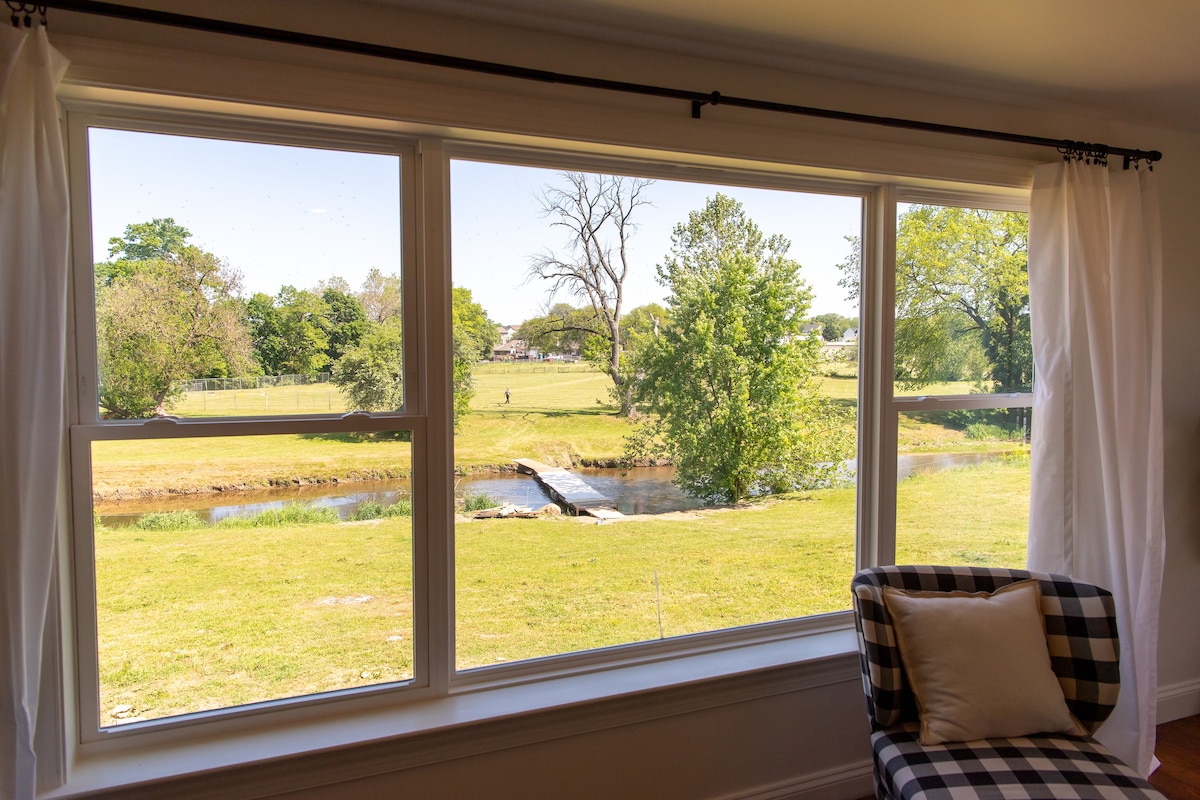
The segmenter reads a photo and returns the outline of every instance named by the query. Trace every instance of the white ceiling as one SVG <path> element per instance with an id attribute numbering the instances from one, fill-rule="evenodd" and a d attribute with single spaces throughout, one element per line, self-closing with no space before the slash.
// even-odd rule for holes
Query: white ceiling
<path id="1" fill-rule="evenodd" d="M 377 0 L 391 5 L 674 50 L 892 84 L 925 87 L 934 84 L 951 93 L 967 91 L 1069 105 L 1114 117 L 1200 132 L 1200 0 Z"/>

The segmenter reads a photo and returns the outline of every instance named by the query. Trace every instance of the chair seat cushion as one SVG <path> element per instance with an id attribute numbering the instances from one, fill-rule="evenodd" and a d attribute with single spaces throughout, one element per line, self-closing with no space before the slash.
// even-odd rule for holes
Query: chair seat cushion
<path id="1" fill-rule="evenodd" d="M 918 741 L 919 727 L 912 722 L 873 733 L 872 742 L 880 800 L 1100 800 L 1167 800 L 1164 796 L 1092 738 L 1054 734 L 1014 738 L 992 738 L 968 742 L 923 746 Z"/>

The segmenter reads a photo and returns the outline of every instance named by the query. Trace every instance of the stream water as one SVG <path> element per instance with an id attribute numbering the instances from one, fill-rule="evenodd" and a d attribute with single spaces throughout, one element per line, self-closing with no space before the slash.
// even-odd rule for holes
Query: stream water
<path id="1" fill-rule="evenodd" d="M 150 498 L 102 505 L 96 519 L 107 527 L 131 526 L 144 513 L 190 509 L 210 524 L 232 515 L 248 516 L 293 502 L 303 502 L 336 509 L 343 519 L 351 517 L 363 503 L 371 502 L 388 505 L 410 496 L 409 480 L 359 482 L 243 492 L 225 495 L 207 494 Z M 591 468 L 573 470 L 599 492 L 614 500 L 618 510 L 625 514 L 660 513 L 698 508 L 704 504 L 683 494 L 672 482 L 674 467 L 640 467 L 628 470 Z M 530 476 L 516 473 L 485 473 L 460 478 L 456 484 L 456 495 L 471 493 L 485 494 L 499 501 L 536 508 L 552 501 L 540 484 Z M 914 474 L 982 463 L 997 457 L 996 452 L 910 454 L 898 456 L 898 480 Z"/>

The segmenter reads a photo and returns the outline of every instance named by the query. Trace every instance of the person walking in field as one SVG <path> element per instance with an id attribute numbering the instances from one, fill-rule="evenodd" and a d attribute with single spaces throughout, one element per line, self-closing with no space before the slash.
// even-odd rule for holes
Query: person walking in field
<path id="1" fill-rule="evenodd" d="M 510 404 L 511 393 L 509 388 L 506 388 L 504 393 L 505 399 L 505 404 Z"/>

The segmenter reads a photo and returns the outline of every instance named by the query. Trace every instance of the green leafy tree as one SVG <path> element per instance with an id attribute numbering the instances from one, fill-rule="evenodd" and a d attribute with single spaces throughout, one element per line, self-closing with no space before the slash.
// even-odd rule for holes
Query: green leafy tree
<path id="1" fill-rule="evenodd" d="M 489 319 L 486 310 L 478 303 L 474 301 L 471 290 L 463 287 L 453 287 L 452 292 L 452 323 L 456 334 L 461 332 L 465 340 L 464 356 L 473 362 L 487 359 L 491 357 L 493 349 L 500 339 L 496 323 Z"/>
<path id="2" fill-rule="evenodd" d="M 903 387 L 913 389 L 941 380 L 975 379 L 992 392 L 1028 391 L 1032 383 L 1032 352 L 1030 340 L 1028 281 L 1028 216 L 1022 213 L 928 205 L 914 206 L 900 215 L 897 228 L 895 377 Z M 850 255 L 840 265 L 844 275 L 840 283 L 857 296 L 861 244 L 852 237 Z"/>
<path id="3" fill-rule="evenodd" d="M 329 363 L 329 331 L 332 326 L 329 306 L 321 296 L 312 291 L 301 290 L 289 285 L 283 287 L 274 299 L 257 292 L 247 303 L 247 320 L 250 326 L 256 356 L 264 373 L 271 375 L 285 375 L 292 374 L 311 375 L 321 372 Z"/>
<path id="4" fill-rule="evenodd" d="M 483 306 L 474 301 L 470 290 L 462 287 L 453 287 L 452 292 L 453 357 L 453 381 L 454 417 L 456 425 L 470 412 L 470 402 L 475 393 L 474 369 L 479 361 L 490 357 L 494 347 L 500 340 L 496 325 L 488 316 Z"/>
<path id="5" fill-rule="evenodd" d="M 280 374 L 312 375 L 322 371 L 329 363 L 328 349 L 329 307 L 319 294 L 288 285 L 282 287 L 275 301 L 280 313 L 281 359 L 278 366 Z"/>
<path id="6" fill-rule="evenodd" d="M 283 358 L 280 313 L 274 298 L 265 293 L 257 292 L 247 300 L 245 318 L 250 331 L 254 356 L 263 374 L 273 375 L 282 374 L 279 366 Z"/>
<path id="7" fill-rule="evenodd" d="M 353 408 L 368 411 L 396 410 L 403 406 L 403 346 L 401 318 L 393 315 L 381 323 L 371 325 L 358 344 L 348 349 L 333 366 L 331 380 L 343 391 Z M 474 367 L 484 353 L 490 353 L 497 336 L 495 324 L 490 321 L 481 305 L 474 302 L 470 290 L 455 287 L 452 298 L 453 346 L 453 378 L 454 412 L 456 423 L 470 411 L 470 401 L 474 394 Z"/>
<path id="8" fill-rule="evenodd" d="M 347 350 L 331 369 L 331 380 L 344 393 L 351 408 L 366 411 L 390 411 L 402 408 L 404 403 L 403 384 L 403 347 L 402 324 L 399 317 L 392 317 L 380 324 L 372 325 L 359 344 Z"/>
<path id="9" fill-rule="evenodd" d="M 137 418 L 166 413 L 178 393 L 176 382 L 197 377 L 245 374 L 252 370 L 251 343 L 245 319 L 245 306 L 239 298 L 240 276 L 213 255 L 193 246 L 180 244 L 178 252 L 128 262 L 128 269 L 112 272 L 110 283 L 97 287 L 97 334 L 100 375 L 100 403 L 110 417 Z"/>
<path id="10" fill-rule="evenodd" d="M 528 319 L 521 323 L 519 337 L 530 346 L 543 352 L 580 355 L 590 353 L 602 359 L 607 358 L 609 341 L 601 332 L 602 326 L 591 306 L 580 308 L 562 302 L 551 305 L 541 316 Z"/>
<path id="11" fill-rule="evenodd" d="M 326 352 L 330 363 L 337 361 L 347 350 L 359 344 L 369 328 L 366 312 L 359 300 L 350 293 L 348 285 L 343 279 L 334 278 L 321 288 L 321 297 L 328 309 L 328 344 Z M 341 289 L 334 285 L 333 281 L 340 281 Z"/>
<path id="12" fill-rule="evenodd" d="M 156 218 L 151 221 L 127 225 L 123 236 L 109 238 L 109 260 L 96 265 L 95 273 L 98 286 L 110 286 L 117 278 L 130 276 L 136 270 L 138 263 L 179 256 L 192 234 L 185 228 L 177 224 L 173 218 Z"/>
<path id="13" fill-rule="evenodd" d="M 546 186 L 541 197 L 543 213 L 552 220 L 550 225 L 567 233 L 566 251 L 549 251 L 531 258 L 529 277 L 548 281 L 550 297 L 562 290 L 588 304 L 594 313 L 591 333 L 602 346 L 590 349 L 594 359 L 600 362 L 613 381 L 623 415 L 632 411 L 632 395 L 620 363 L 622 354 L 621 331 L 625 284 L 630 267 L 627 245 L 637 228 L 634 218 L 638 209 L 650 202 L 642 195 L 652 181 L 621 176 L 569 172 L 561 174 L 562 186 Z"/>
<path id="14" fill-rule="evenodd" d="M 640 376 L 635 396 L 657 419 L 646 430 L 661 438 L 675 464 L 677 484 L 688 494 L 710 500 L 739 501 L 755 490 L 779 491 L 828 483 L 851 453 L 851 421 L 846 412 L 821 395 L 814 377 L 818 367 L 818 340 L 802 334 L 812 295 L 799 276 L 800 264 L 786 257 L 790 243 L 780 235 L 765 237 L 737 201 L 719 194 L 674 229 L 671 252 L 658 269 L 659 281 L 669 289 L 668 308 L 670 317 L 657 336 L 652 335 L 636 361 Z"/>

